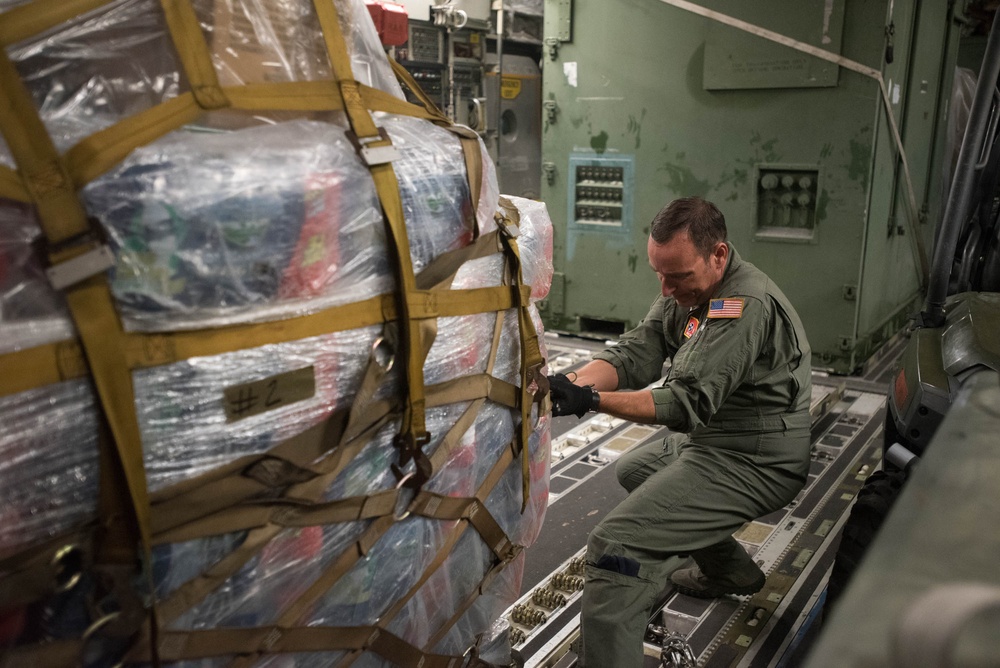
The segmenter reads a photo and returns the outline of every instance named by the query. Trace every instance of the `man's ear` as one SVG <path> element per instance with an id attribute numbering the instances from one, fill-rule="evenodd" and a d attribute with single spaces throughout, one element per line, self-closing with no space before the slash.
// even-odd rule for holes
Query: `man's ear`
<path id="1" fill-rule="evenodd" d="M 712 257 L 719 266 L 724 266 L 728 258 L 729 248 L 725 242 L 718 242 L 712 252 Z"/>

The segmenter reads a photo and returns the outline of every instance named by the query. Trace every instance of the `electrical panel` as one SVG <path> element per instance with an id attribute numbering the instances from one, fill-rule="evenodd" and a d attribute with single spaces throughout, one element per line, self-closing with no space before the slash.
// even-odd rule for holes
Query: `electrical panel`
<path id="1" fill-rule="evenodd" d="M 633 156 L 609 157 L 600 157 L 589 154 L 577 154 L 570 158 L 569 210 L 571 214 L 569 226 L 578 229 L 599 229 L 607 232 L 627 231 L 631 223 L 632 195 L 634 176 L 634 160 Z"/>
<path id="2" fill-rule="evenodd" d="M 420 25 L 411 21 L 409 27 L 409 38 L 405 52 L 397 54 L 401 60 L 406 60 L 424 63 L 441 63 L 443 59 L 443 33 L 441 29 L 430 25 Z"/>

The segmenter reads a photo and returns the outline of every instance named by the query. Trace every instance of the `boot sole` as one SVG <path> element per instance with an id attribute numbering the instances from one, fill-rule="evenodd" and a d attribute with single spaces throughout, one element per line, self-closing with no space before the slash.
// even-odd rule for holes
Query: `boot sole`
<path id="1" fill-rule="evenodd" d="M 758 581 L 749 585 L 741 587 L 694 589 L 678 584 L 674 583 L 676 590 L 682 594 L 698 598 L 717 598 L 729 595 L 751 595 L 756 593 L 761 590 L 766 582 L 766 577 Z"/>

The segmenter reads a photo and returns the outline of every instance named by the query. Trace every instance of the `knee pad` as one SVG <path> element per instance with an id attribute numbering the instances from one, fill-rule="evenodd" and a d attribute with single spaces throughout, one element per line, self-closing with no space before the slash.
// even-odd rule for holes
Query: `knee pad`
<path id="1" fill-rule="evenodd" d="M 632 577 L 638 577 L 640 566 L 636 560 L 623 556 L 602 555 L 594 564 L 597 568 L 626 575 Z"/>
<path id="2" fill-rule="evenodd" d="M 632 558 L 622 554 L 623 549 L 620 541 L 600 523 L 591 533 L 588 539 L 587 554 L 587 562 L 597 568 L 634 577 L 638 577 L 640 567 L 639 562 Z"/>

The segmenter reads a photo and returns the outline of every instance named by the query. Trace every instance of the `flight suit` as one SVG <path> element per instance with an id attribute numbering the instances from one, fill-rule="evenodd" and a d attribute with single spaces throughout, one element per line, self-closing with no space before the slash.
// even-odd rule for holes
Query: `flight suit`
<path id="1" fill-rule="evenodd" d="M 784 507 L 803 488 L 809 467 L 810 440 L 811 352 L 800 320 L 785 296 L 761 270 L 744 262 L 732 246 L 721 284 L 711 302 L 691 309 L 678 306 L 673 298 L 657 298 L 641 325 L 623 335 L 617 345 L 594 356 L 617 368 L 620 389 L 642 389 L 659 378 L 666 359 L 672 363 L 663 385 L 652 390 L 657 422 L 675 433 L 636 448 L 622 457 L 615 468 L 620 482 L 631 494 L 591 532 L 587 550 L 586 584 L 583 595 L 583 665 L 589 668 L 634 668 L 642 664 L 642 639 L 650 609 L 669 576 L 691 554 L 701 564 L 736 564 L 749 558 L 732 536 L 744 523 Z"/>

